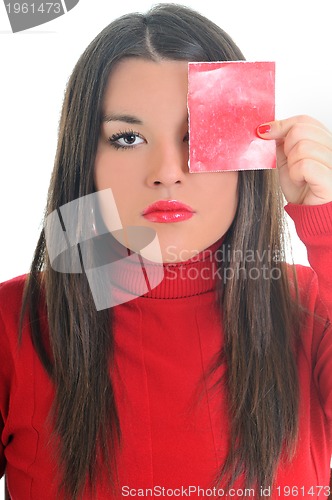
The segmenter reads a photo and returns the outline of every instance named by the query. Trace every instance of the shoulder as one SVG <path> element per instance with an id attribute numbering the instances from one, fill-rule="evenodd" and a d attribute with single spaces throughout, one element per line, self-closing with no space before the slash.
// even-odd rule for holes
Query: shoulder
<path id="1" fill-rule="evenodd" d="M 19 292 L 21 289 L 23 292 L 24 285 L 28 277 L 28 274 L 23 274 L 18 276 L 17 276 L 10 279 L 6 281 L 0 282 L 0 296 L 1 300 L 5 298 L 8 292 L 10 294 Z"/>
<path id="2" fill-rule="evenodd" d="M 26 360 L 34 350 L 31 334 L 30 312 L 27 310 L 21 322 L 23 299 L 24 290 L 29 278 L 29 274 L 24 274 L 0 283 L 0 354 L 5 353 L 3 357 L 7 359 L 12 358 L 14 363 L 18 366 L 25 366 Z M 46 326 L 47 322 L 44 309 L 42 309 L 45 303 L 41 300 L 38 304 L 38 319 L 42 324 L 43 330 L 42 334 L 47 333 Z"/>
<path id="3" fill-rule="evenodd" d="M 297 284 L 299 293 L 299 297 L 301 305 L 307 307 L 312 310 L 315 306 L 318 296 L 319 291 L 319 287 L 318 278 L 316 273 L 310 266 L 306 266 L 301 264 L 291 264 L 287 263 L 287 274 L 291 289 L 292 293 L 294 291 L 295 279 Z"/>
<path id="4" fill-rule="evenodd" d="M 2 318 L 4 318 L 9 315 L 16 315 L 20 311 L 22 303 L 22 298 L 25 284 L 29 275 L 25 274 L 13 278 L 4 282 L 0 283 L 0 311 Z"/>
<path id="5" fill-rule="evenodd" d="M 326 294 L 322 294 L 319 278 L 316 273 L 311 267 L 298 264 L 292 265 L 287 263 L 287 268 L 291 294 L 292 298 L 296 301 L 294 272 L 295 273 L 298 293 L 298 300 L 301 312 L 302 324 L 301 328 L 302 332 L 302 339 L 306 337 L 306 342 L 311 343 L 311 349 L 315 350 L 322 337 L 326 334 L 326 329 L 331 326 L 331 312 L 328 301 L 326 299 Z"/>
<path id="6" fill-rule="evenodd" d="M 21 275 L 4 282 L 0 283 L 0 350 L 1 354 L 0 375 L 1 392 L 5 391 L 3 384 L 8 388 L 10 384 L 11 377 L 14 372 L 14 368 L 19 335 L 19 322 L 22 303 L 22 299 L 24 287 L 28 275 Z"/>

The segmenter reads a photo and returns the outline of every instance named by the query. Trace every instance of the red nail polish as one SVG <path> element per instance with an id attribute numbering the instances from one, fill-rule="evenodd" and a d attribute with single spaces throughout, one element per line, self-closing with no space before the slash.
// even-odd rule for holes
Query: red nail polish
<path id="1" fill-rule="evenodd" d="M 271 130 L 271 126 L 268 124 L 264 125 L 260 125 L 257 130 L 259 134 L 265 134 L 270 132 Z"/>

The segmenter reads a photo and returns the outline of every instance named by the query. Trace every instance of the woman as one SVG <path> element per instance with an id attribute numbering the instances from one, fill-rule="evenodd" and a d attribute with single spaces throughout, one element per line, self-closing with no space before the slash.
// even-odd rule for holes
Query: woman
<path id="1" fill-rule="evenodd" d="M 261 125 L 257 130 L 263 139 L 278 141 L 278 171 L 260 170 L 191 175 L 188 171 L 187 61 L 242 60 L 243 55 L 228 35 L 207 19 L 181 6 L 161 4 L 145 15 L 131 14 L 117 20 L 105 28 L 83 53 L 69 80 L 61 118 L 58 147 L 48 200 L 47 215 L 72 201 L 111 188 L 123 228 L 144 228 L 157 234 L 163 262 L 164 277 L 157 286 L 109 308 L 97 308 L 86 273 L 54 270 L 46 249 L 45 231 L 41 233 L 28 281 L 22 276 L 1 285 L 1 382 L 2 472 L 5 468 L 12 499 L 117 498 L 125 496 L 247 496 L 281 498 L 293 495 L 308 497 L 328 496 L 329 462 L 331 454 L 330 425 L 332 414 L 332 332 L 330 323 L 332 308 L 330 251 L 332 240 L 332 137 L 322 124 L 309 117 L 296 117 Z M 277 256 L 284 255 L 283 193 L 288 203 L 286 208 L 308 250 L 311 268 L 287 265 Z M 134 293 L 143 269 L 126 261 L 121 269 L 119 287 Z M 171 219 L 148 209 L 154 202 L 176 200 L 187 206 L 187 215 L 179 209 Z M 134 250 L 115 231 L 106 250 L 124 259 Z M 104 233 L 103 223 L 111 231 L 106 208 L 101 206 L 102 224 L 92 224 L 98 241 Z M 149 278 L 161 266 L 151 263 L 145 267 Z M 21 311 L 21 346 L 16 346 Z M 248 278 L 252 269 L 259 270 L 259 279 Z M 235 250 L 242 254 L 240 272 Z M 81 250 L 80 263 L 84 268 L 85 260 Z M 254 259 L 244 258 L 249 249 Z"/>

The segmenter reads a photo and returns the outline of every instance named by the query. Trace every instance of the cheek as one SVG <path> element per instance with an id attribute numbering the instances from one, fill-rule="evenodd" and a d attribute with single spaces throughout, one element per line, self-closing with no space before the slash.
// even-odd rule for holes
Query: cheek
<path id="1" fill-rule="evenodd" d="M 211 179 L 213 192 L 210 199 L 214 200 L 214 204 L 216 211 L 220 214 L 224 214 L 225 217 L 234 216 L 238 202 L 238 172 L 229 172 L 225 173 L 216 174 L 216 178 Z"/>
<path id="2" fill-rule="evenodd" d="M 213 198 L 215 201 L 213 211 L 211 214 L 211 227 L 219 231 L 221 230 L 223 234 L 229 229 L 234 219 L 236 213 L 238 202 L 238 172 L 231 172 L 233 173 L 220 174 L 224 177 L 219 177 L 216 181 L 212 200 Z"/>
<path id="3" fill-rule="evenodd" d="M 110 187 L 109 182 L 109 171 L 110 171 L 108 167 L 109 163 L 109 156 L 107 151 L 104 145 L 99 142 L 95 159 L 94 166 L 94 182 L 96 190 L 102 190 L 108 187 Z"/>
<path id="4" fill-rule="evenodd" d="M 128 162 L 125 157 L 125 155 L 121 158 L 121 154 L 115 155 L 109 146 L 105 147 L 98 147 L 94 165 L 94 181 L 96 189 L 99 190 L 110 188 L 114 191 L 114 193 L 118 192 L 121 194 L 130 186 L 132 181 L 131 174 L 133 170 L 128 167 Z"/>
<path id="5" fill-rule="evenodd" d="M 115 210 L 102 208 L 102 214 L 107 227 L 110 228 L 108 222 L 109 214 L 116 213 L 121 221 L 121 226 L 127 225 L 132 222 L 132 216 L 137 210 L 139 204 L 137 199 L 139 191 L 138 187 L 140 182 L 138 175 L 138 169 L 133 167 L 130 157 L 125 153 L 120 152 L 116 155 L 112 152 L 101 147 L 97 153 L 94 165 L 94 186 L 97 192 L 106 189 L 111 189 L 113 197 Z"/>
<path id="6" fill-rule="evenodd" d="M 226 200 L 230 210 L 233 214 L 234 216 L 238 203 L 238 175 L 236 172 L 236 175 L 231 177 L 228 182 L 227 181 L 226 187 L 224 190 L 225 200 Z"/>

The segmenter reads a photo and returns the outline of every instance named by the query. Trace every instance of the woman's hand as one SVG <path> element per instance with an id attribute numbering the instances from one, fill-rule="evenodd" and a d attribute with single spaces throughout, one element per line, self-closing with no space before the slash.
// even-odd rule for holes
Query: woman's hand
<path id="1" fill-rule="evenodd" d="M 287 119 L 269 122 L 258 127 L 257 132 L 260 137 L 267 140 L 274 139 L 277 145 L 277 162 L 280 184 L 287 202 L 306 205 L 317 205 L 332 202 L 332 133 L 318 121 L 308 116 L 296 116 Z"/>

